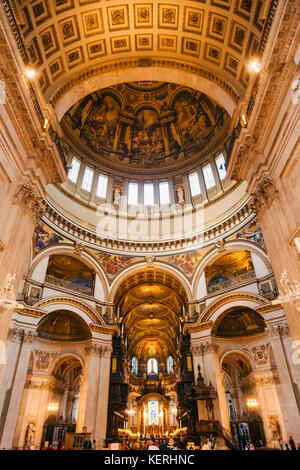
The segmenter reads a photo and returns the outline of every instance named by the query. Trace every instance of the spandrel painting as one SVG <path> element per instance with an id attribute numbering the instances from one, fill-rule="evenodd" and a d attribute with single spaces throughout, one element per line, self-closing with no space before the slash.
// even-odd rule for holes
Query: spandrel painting
<path id="1" fill-rule="evenodd" d="M 257 217 L 256 217 L 250 221 L 247 225 L 236 234 L 236 238 L 239 239 L 245 239 L 252 242 L 256 243 L 265 249 L 265 245 L 263 236 L 262 231 L 258 223 Z"/>
<path id="2" fill-rule="evenodd" d="M 39 219 L 37 219 L 33 237 L 34 254 L 36 254 L 42 249 L 48 246 L 61 243 L 69 243 L 73 244 L 72 242 L 59 234 L 53 231 L 49 226 Z"/>

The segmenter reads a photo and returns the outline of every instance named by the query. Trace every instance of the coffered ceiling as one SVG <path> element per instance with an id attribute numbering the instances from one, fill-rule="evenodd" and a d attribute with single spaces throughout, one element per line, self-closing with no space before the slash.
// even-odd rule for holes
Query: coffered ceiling
<path id="1" fill-rule="evenodd" d="M 156 0 L 149 2 L 102 0 L 14 0 L 16 17 L 31 63 L 38 72 L 37 79 L 47 101 L 53 104 L 68 89 L 80 81 L 109 70 L 117 70 L 132 66 L 162 66 L 168 64 L 173 68 L 185 69 L 206 77 L 220 86 L 237 101 L 244 91 L 247 84 L 248 76 L 246 64 L 250 57 L 256 54 L 263 28 L 264 2 L 257 0 L 204 0 L 163 2 Z"/>

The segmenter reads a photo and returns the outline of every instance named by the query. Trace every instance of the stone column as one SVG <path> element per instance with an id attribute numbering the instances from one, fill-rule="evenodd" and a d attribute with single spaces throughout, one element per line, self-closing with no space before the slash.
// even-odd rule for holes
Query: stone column
<path id="1" fill-rule="evenodd" d="M 300 441 L 300 426 L 299 403 L 299 390 L 295 381 L 293 370 L 290 363 L 291 358 L 288 356 L 287 351 L 284 345 L 284 337 L 289 335 L 289 329 L 286 323 L 280 323 L 267 327 L 267 332 L 269 336 L 276 364 L 280 383 L 277 389 L 278 395 L 285 427 L 288 435 L 292 435 L 296 442 Z"/>
<path id="2" fill-rule="evenodd" d="M 0 448 L 11 449 L 12 447 L 13 439 L 16 427 L 20 406 L 24 390 L 31 350 L 32 348 L 32 343 L 34 340 L 34 335 L 30 330 L 24 331 L 21 334 L 21 343 L 17 361 L 11 384 L 11 390 L 6 409 L 5 418 L 3 415 L 3 430 L 0 443 Z"/>
<path id="3" fill-rule="evenodd" d="M 100 356 L 101 348 L 100 343 L 93 343 L 85 349 L 87 355 L 85 363 L 85 368 L 80 387 L 79 405 L 76 432 L 82 432 L 83 427 L 87 427 L 87 432 L 92 432 L 92 438 L 94 438 L 95 422 L 98 391 L 98 386 L 100 370 Z"/>
<path id="4" fill-rule="evenodd" d="M 197 343 L 197 345 L 192 345 L 191 350 L 193 355 L 194 367 L 194 371 L 197 371 L 198 364 L 200 364 L 202 374 L 207 386 L 211 382 L 218 394 L 218 398 L 214 402 L 214 416 L 216 420 L 219 420 L 220 424 L 230 432 L 230 426 L 227 403 L 225 391 L 224 380 L 223 374 L 220 367 L 220 362 L 218 354 L 218 345 L 209 341 L 210 342 Z"/>
<path id="5" fill-rule="evenodd" d="M 0 211 L 3 217 L 0 223 L 0 238 L 5 248 L 0 251 L 0 316 L 1 322 L 0 337 L 0 341 L 6 344 L 9 326 L 13 309 L 3 301 L 3 298 L 9 291 L 10 299 L 15 301 L 21 279 L 28 257 L 30 250 L 36 218 L 42 215 L 44 208 L 38 189 L 27 176 L 20 184 L 9 187 L 9 197 L 4 207 L 0 204 Z M 0 372 L 3 365 L 4 364 L 0 364 Z M 9 282 L 9 290 L 7 287 Z"/>
<path id="6" fill-rule="evenodd" d="M 300 283 L 300 278 L 299 257 L 296 247 L 291 244 L 291 236 L 295 232 L 298 225 L 296 218 L 298 214 L 299 205 L 297 197 L 298 187 L 293 188 L 293 194 L 279 181 L 278 183 L 265 176 L 257 184 L 256 190 L 253 194 L 252 208 L 257 214 L 259 223 L 261 227 L 274 274 L 279 289 L 283 295 L 286 294 L 280 282 L 285 269 L 291 281 Z M 300 340 L 300 334 L 299 307 L 295 302 L 291 301 L 283 304 L 293 340 Z"/>
<path id="7" fill-rule="evenodd" d="M 95 427 L 95 436 L 97 448 L 98 449 L 105 447 L 105 442 L 107 422 L 108 404 L 109 390 L 110 372 L 111 356 L 112 348 L 106 346 L 101 348 L 101 357 L 99 379 L 98 388 L 97 407 Z"/>

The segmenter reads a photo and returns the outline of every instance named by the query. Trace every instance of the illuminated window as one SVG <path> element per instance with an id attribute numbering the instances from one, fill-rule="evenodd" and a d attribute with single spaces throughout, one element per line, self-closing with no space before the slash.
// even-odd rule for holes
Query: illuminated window
<path id="1" fill-rule="evenodd" d="M 151 424 L 158 425 L 159 421 L 158 406 L 158 400 L 153 399 L 148 401 L 148 422 L 149 426 L 153 425 Z"/>
<path id="2" fill-rule="evenodd" d="M 128 204 L 131 205 L 137 205 L 138 203 L 138 184 L 136 183 L 130 182 L 128 186 Z"/>
<path id="3" fill-rule="evenodd" d="M 83 180 L 82 182 L 82 186 L 81 186 L 85 191 L 90 192 L 92 187 L 94 172 L 93 170 L 87 167 L 86 168 L 84 174 Z"/>
<path id="4" fill-rule="evenodd" d="M 154 193 L 153 184 L 149 183 L 145 183 L 144 186 L 144 205 L 148 206 L 153 205 L 154 205 Z"/>
<path id="5" fill-rule="evenodd" d="M 80 166 L 81 162 L 74 157 L 72 160 L 71 168 L 70 169 L 68 173 L 68 179 L 74 183 L 76 184 L 77 182 Z"/>
<path id="6" fill-rule="evenodd" d="M 138 371 L 138 362 L 136 357 L 133 357 L 132 360 L 132 373 L 135 375 L 137 375 Z"/>
<path id="7" fill-rule="evenodd" d="M 225 155 L 221 154 L 216 158 L 216 165 L 218 170 L 219 176 L 221 180 L 225 179 L 226 175 L 225 160 L 224 156 Z"/>
<path id="8" fill-rule="evenodd" d="M 215 182 L 211 166 L 210 164 L 209 164 L 204 167 L 203 168 L 203 173 L 205 184 L 207 189 L 209 189 L 215 186 Z"/>
<path id="9" fill-rule="evenodd" d="M 169 356 L 167 362 L 167 371 L 169 375 L 172 374 L 173 370 L 173 360 L 172 356 Z"/>
<path id="10" fill-rule="evenodd" d="M 196 172 L 189 174 L 189 181 L 192 198 L 193 197 L 201 194 L 201 190 L 199 180 L 198 173 Z"/>
<path id="11" fill-rule="evenodd" d="M 100 174 L 99 176 L 97 190 L 96 195 L 101 198 L 106 199 L 108 181 L 108 177 L 104 175 Z"/>
<path id="12" fill-rule="evenodd" d="M 168 185 L 168 182 L 160 182 L 159 185 L 159 192 L 160 204 L 164 205 L 165 204 L 170 204 L 169 183 Z"/>
<path id="13" fill-rule="evenodd" d="M 158 372 L 158 364 L 156 359 L 154 358 L 149 358 L 147 362 L 147 372 L 148 374 L 152 373 L 153 374 L 157 374 Z"/>

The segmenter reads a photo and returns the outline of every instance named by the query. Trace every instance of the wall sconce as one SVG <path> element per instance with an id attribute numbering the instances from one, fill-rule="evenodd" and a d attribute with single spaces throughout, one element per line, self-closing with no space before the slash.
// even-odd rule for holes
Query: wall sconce
<path id="1" fill-rule="evenodd" d="M 254 398 L 249 398 L 247 401 L 247 406 L 251 408 L 253 408 L 258 407 L 258 403 L 256 399 Z"/>
<path id="2" fill-rule="evenodd" d="M 177 414 L 177 408 L 173 408 L 171 411 L 174 415 Z"/>
<path id="3" fill-rule="evenodd" d="M 248 119 L 246 115 L 247 114 L 242 114 L 240 118 L 241 126 L 244 128 L 246 128 L 248 124 Z"/>
<path id="4" fill-rule="evenodd" d="M 55 412 L 59 410 L 59 408 L 58 403 L 54 402 L 52 402 L 48 404 L 48 411 L 53 411 Z"/>
<path id="5" fill-rule="evenodd" d="M 136 412 L 132 409 L 130 409 L 127 411 L 128 415 L 134 415 L 135 413 Z"/>

